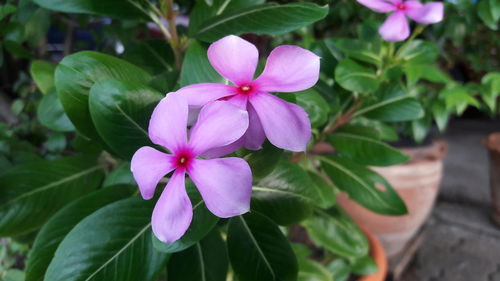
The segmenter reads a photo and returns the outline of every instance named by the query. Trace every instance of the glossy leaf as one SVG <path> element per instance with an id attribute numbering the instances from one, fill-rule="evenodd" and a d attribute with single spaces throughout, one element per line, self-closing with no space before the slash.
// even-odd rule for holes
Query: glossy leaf
<path id="1" fill-rule="evenodd" d="M 498 21 L 500 16 L 500 12 L 496 12 L 500 9 L 499 7 L 500 5 L 497 0 L 480 0 L 477 6 L 477 13 L 480 18 L 484 23 L 488 27 L 493 30 L 497 30 L 498 28 Z"/>
<path id="2" fill-rule="evenodd" d="M 338 258 L 337 258 L 328 265 L 327 267 L 330 273 L 333 274 L 334 281 L 345 281 L 349 278 L 351 270 L 350 266 L 344 259 Z"/>
<path id="3" fill-rule="evenodd" d="M 0 179 L 0 236 L 16 236 L 28 233 L 38 229 L 56 212 L 62 207 L 76 199 L 96 189 L 101 182 L 103 176 L 102 167 L 93 160 L 81 157 L 68 157 L 53 161 L 39 161 L 14 167 L 1 174 Z"/>
<path id="4" fill-rule="evenodd" d="M 204 83 L 208 82 L 217 83 L 223 83 L 224 79 L 217 73 L 211 65 L 208 59 L 207 52 L 207 48 L 201 45 L 199 42 L 193 41 L 189 46 L 186 52 L 180 76 L 180 83 L 181 87 L 197 83 Z"/>
<path id="5" fill-rule="evenodd" d="M 404 66 L 404 72 L 406 73 L 408 85 L 413 85 L 421 79 L 437 83 L 445 83 L 451 80 L 446 73 L 445 73 L 440 69 L 436 66 L 431 64 L 408 64 Z"/>
<path id="6" fill-rule="evenodd" d="M 297 104 L 303 108 L 307 113 L 311 122 L 312 127 L 315 128 L 325 124 L 328 119 L 330 109 L 327 103 L 323 97 L 313 89 L 310 89 L 302 92 L 296 93 L 296 100 Z"/>
<path id="7" fill-rule="evenodd" d="M 54 257 L 47 270 L 44 280 L 59 281 L 84 281 L 88 280 L 99 281 L 119 280 L 124 281 L 154 281 L 164 267 L 169 255 L 155 251 L 150 239 L 151 233 L 151 214 L 154 202 L 135 197 L 118 201 L 98 210 L 77 224 L 62 241 L 56 252 Z"/>
<path id="8" fill-rule="evenodd" d="M 191 224 L 182 238 L 172 243 L 165 243 L 157 239 L 156 236 L 152 235 L 153 244 L 157 251 L 168 253 L 175 253 L 186 249 L 196 244 L 208 234 L 215 226 L 219 219 L 219 218 L 212 214 L 206 207 L 202 198 L 193 183 L 189 182 L 186 187 L 188 195 L 190 198 L 193 208 L 193 218 Z"/>
<path id="9" fill-rule="evenodd" d="M 264 0 L 233 0 L 229 1 L 223 0 L 213 0 L 213 3 L 210 5 L 205 1 L 198 0 L 191 13 L 190 12 L 189 31 L 189 35 L 194 35 L 203 26 L 204 22 L 208 20 L 213 17 L 217 16 L 224 15 L 231 12 L 243 9 L 248 8 L 255 5 L 262 4 L 266 1 Z"/>
<path id="10" fill-rule="evenodd" d="M 174 254 L 169 262 L 167 272 L 169 281 L 183 281 L 187 280 L 194 281 L 225 281 L 227 276 L 228 266 L 229 263 L 226 245 L 218 230 L 214 230 L 202 240 L 191 247 L 181 252 Z"/>
<path id="11" fill-rule="evenodd" d="M 287 225 L 299 222 L 311 215 L 313 204 L 321 200 L 321 196 L 317 187 L 308 176 L 307 172 L 298 165 L 286 162 L 281 162 L 273 171 L 273 172 L 261 180 L 253 187 L 252 204 L 252 209 L 262 213 L 281 225 Z"/>
<path id="12" fill-rule="evenodd" d="M 298 266 L 296 258 L 291 246 L 277 225 L 272 221 L 266 217 L 256 212 L 252 212 L 245 215 L 232 218 L 229 223 L 227 237 L 228 251 L 232 267 L 238 280 L 243 281 L 293 281 L 297 279 L 298 275 Z"/>
<path id="13" fill-rule="evenodd" d="M 299 270 L 298 281 L 334 281 L 330 273 L 323 265 L 316 261 L 307 258 L 305 259 L 299 259 Z"/>
<path id="14" fill-rule="evenodd" d="M 382 63 L 382 59 L 380 49 L 380 44 L 373 44 L 373 43 L 361 40 L 347 39 L 339 39 L 335 41 L 335 46 L 340 50 L 348 57 L 375 65 L 380 66 Z"/>
<path id="15" fill-rule="evenodd" d="M 399 196 L 385 179 L 377 173 L 365 167 L 350 161 L 334 156 L 326 156 L 321 158 L 322 166 L 326 173 L 338 188 L 348 194 L 350 198 L 370 210 L 379 214 L 394 215 L 403 215 L 407 213 L 406 205 Z"/>
<path id="16" fill-rule="evenodd" d="M 122 57 L 131 63 L 147 71 L 151 74 L 158 74 L 167 71 L 173 70 L 174 55 L 170 45 L 165 40 L 159 39 L 143 39 L 141 40 L 134 40 L 125 45 L 125 50 Z"/>
<path id="17" fill-rule="evenodd" d="M 424 115 L 424 111 L 420 103 L 414 98 L 408 95 L 398 86 L 388 86 L 390 87 L 385 87 L 380 90 L 380 100 L 371 104 L 366 105 L 356 112 L 354 116 L 363 116 L 381 121 L 391 122 L 408 121 L 420 118 Z"/>
<path id="18" fill-rule="evenodd" d="M 337 66 L 335 70 L 335 78 L 338 83 L 344 88 L 350 91 L 362 93 L 369 93 L 373 92 L 377 90 L 379 86 L 379 81 L 375 73 L 372 69 L 363 66 L 350 59 L 343 59 Z"/>
<path id="19" fill-rule="evenodd" d="M 76 225 L 83 219 L 94 212 L 110 203 L 123 199 L 132 195 L 137 189 L 137 187 L 131 186 L 115 186 L 107 189 L 103 189 L 85 196 L 69 204 L 58 212 L 52 217 L 47 222 L 41 229 L 36 238 L 32 247 L 27 261 L 26 270 L 26 281 L 39 281 L 43 280 L 45 272 L 50 263 L 59 244 L 70 231 Z"/>
<path id="20" fill-rule="evenodd" d="M 64 111 L 63 107 L 60 101 L 56 92 L 52 91 L 43 96 L 38 106 L 37 111 L 37 115 L 38 119 L 42 125 L 52 130 L 60 132 L 67 132 L 74 131 L 75 128 Z"/>
<path id="21" fill-rule="evenodd" d="M 337 132 L 327 137 L 333 146 L 341 155 L 350 159 L 360 164 L 376 166 L 389 166 L 402 163 L 408 161 L 409 157 L 398 150 L 385 143 L 373 138 L 367 137 L 359 134 L 348 132 Z"/>
<path id="22" fill-rule="evenodd" d="M 107 78 L 114 78 L 126 81 L 147 84 L 152 78 L 149 74 L 137 67 L 127 62 L 109 55 L 88 51 L 83 51 L 64 58 L 56 69 L 55 78 L 55 83 L 59 98 L 67 115 L 80 133 L 85 136 L 96 140 L 100 140 L 95 128 L 91 120 L 89 111 L 88 98 L 90 89 L 97 81 Z"/>
<path id="23" fill-rule="evenodd" d="M 122 163 L 121 163 L 113 170 L 108 174 L 107 175 L 102 185 L 103 187 L 107 187 L 115 185 L 135 185 L 136 183 L 134 178 L 133 177 L 130 166 L 130 162 L 124 162 Z"/>
<path id="24" fill-rule="evenodd" d="M 68 13 L 78 13 L 98 15 L 121 19 L 138 19 L 143 18 L 146 16 L 130 2 L 133 1 L 113 0 L 100 1 L 98 0 L 73 0 L 69 1 L 63 0 L 34 0 L 35 3 L 47 9 L 57 11 Z M 132 0 L 138 3 L 141 1 Z"/>
<path id="25" fill-rule="evenodd" d="M 378 267 L 375 262 L 369 255 L 363 257 L 357 258 L 352 261 L 351 268 L 352 272 L 353 272 L 359 275 L 367 275 L 375 273 L 378 271 Z"/>
<path id="26" fill-rule="evenodd" d="M 275 168 L 278 164 L 280 160 L 283 153 L 283 150 L 276 147 L 269 142 L 265 142 L 261 150 L 254 151 L 249 154 L 245 156 L 245 159 L 251 167 L 253 179 L 261 179 L 266 176 L 270 174 Z"/>
<path id="27" fill-rule="evenodd" d="M 89 100 L 89 108 L 91 117 L 96 129 L 100 136 L 111 149 L 120 156 L 128 161 L 132 156 L 141 146 L 152 146 L 148 133 L 149 120 L 154 109 L 158 103 L 164 96 L 160 93 L 142 84 L 109 78 L 96 82 L 90 91 Z"/>
<path id="28" fill-rule="evenodd" d="M 415 40 L 408 43 L 407 47 L 399 53 L 397 58 L 402 60 L 407 63 L 412 64 L 420 64 L 433 63 L 436 59 L 438 55 L 438 51 L 436 46 L 432 43 L 421 40 Z"/>
<path id="29" fill-rule="evenodd" d="M 286 33 L 295 30 L 313 23 L 324 18 L 328 13 L 329 7 L 321 7 L 311 3 L 300 2 L 283 5 L 279 5 L 271 3 L 254 6 L 215 17 L 203 23 L 203 26 L 199 28 L 194 36 L 203 41 L 212 42 L 226 35 L 232 34 L 237 35 L 248 33 L 278 35 Z"/>
<path id="30" fill-rule="evenodd" d="M 330 208 L 332 209 L 324 210 L 316 209 L 314 215 L 304 223 L 310 237 L 316 245 L 343 257 L 350 258 L 361 257 L 367 255 L 369 251 L 369 244 L 364 234 L 348 216 L 342 211 L 336 208 Z"/>
<path id="31" fill-rule="evenodd" d="M 54 89 L 54 78 L 55 66 L 51 63 L 46 61 L 36 60 L 32 62 L 30 69 L 30 73 L 37 86 L 43 94 L 47 94 Z"/>

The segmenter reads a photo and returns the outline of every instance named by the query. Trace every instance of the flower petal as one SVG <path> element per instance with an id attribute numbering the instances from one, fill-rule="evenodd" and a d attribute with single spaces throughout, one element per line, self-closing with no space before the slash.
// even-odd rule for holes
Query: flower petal
<path id="1" fill-rule="evenodd" d="M 174 153 L 179 148 L 185 146 L 187 141 L 186 130 L 188 115 L 188 106 L 186 100 L 181 96 L 174 93 L 170 93 L 164 98 L 159 103 L 154 110 L 149 123 L 149 136 L 152 142 L 165 147 Z"/>
<path id="2" fill-rule="evenodd" d="M 203 83 L 199 84 L 195 84 L 184 87 L 176 91 L 176 93 L 183 96 L 187 98 L 187 103 L 191 106 L 203 106 L 211 101 L 217 100 L 224 97 L 230 96 L 235 94 L 234 89 L 236 89 L 232 86 L 222 84 L 210 83 Z"/>
<path id="3" fill-rule="evenodd" d="M 372 10 L 376 12 L 383 13 L 390 12 L 396 10 L 395 5 L 396 0 L 387 1 L 383 0 L 357 0 L 357 2 Z"/>
<path id="4" fill-rule="evenodd" d="M 210 149 L 227 145 L 232 143 L 239 139 L 244 134 L 248 127 L 248 113 L 244 110 L 226 101 L 214 101 L 202 108 L 197 122 L 193 127 L 190 133 L 190 139 L 189 143 L 195 155 L 200 155 Z"/>
<path id="5" fill-rule="evenodd" d="M 417 6 L 413 8 L 408 9 L 406 13 L 410 18 L 419 23 L 424 24 L 432 24 L 437 23 L 443 20 L 444 14 L 444 7 L 443 3 L 439 2 L 430 2 L 425 4 L 420 7 Z M 415 1 L 408 1 L 411 2 L 417 2 Z"/>
<path id="6" fill-rule="evenodd" d="M 304 90 L 313 86 L 319 80 L 320 59 L 317 55 L 305 49 L 295 46 L 284 45 L 276 48 L 272 51 L 268 58 L 263 72 L 255 81 L 259 90 L 270 92 L 292 92 Z"/>
<path id="7" fill-rule="evenodd" d="M 295 104 L 287 102 L 267 93 L 259 93 L 250 98 L 250 102 L 257 113 L 267 137 L 272 144 L 280 148 L 298 152 L 305 151 L 311 136 L 311 125 L 307 113 L 299 106 Z"/>
<path id="8" fill-rule="evenodd" d="M 211 149 L 203 153 L 201 156 L 205 158 L 212 159 L 221 157 L 235 152 L 236 151 L 244 145 L 244 139 L 242 136 L 241 138 L 234 142 L 228 145 Z"/>
<path id="9" fill-rule="evenodd" d="M 131 170 L 140 190 L 142 197 L 147 200 L 151 199 L 154 195 L 157 184 L 160 180 L 175 168 L 172 156 L 161 152 L 153 148 L 145 146 L 136 151 L 131 160 Z"/>
<path id="10" fill-rule="evenodd" d="M 409 29 L 409 25 L 406 18 L 405 13 L 401 11 L 399 11 L 392 14 L 385 20 L 384 24 L 380 27 L 379 32 L 383 39 L 390 42 L 402 41 L 408 38 L 410 32 Z"/>
<path id="11" fill-rule="evenodd" d="M 208 57 L 211 64 L 217 72 L 237 85 L 244 83 L 248 83 L 252 81 L 258 62 L 258 50 L 253 44 L 239 37 L 233 35 L 229 35 L 211 44 L 208 50 Z"/>
<path id="12" fill-rule="evenodd" d="M 214 214 L 219 217 L 226 218 L 243 214 L 249 212 L 252 186 L 252 176 L 250 168 L 246 161 L 240 158 L 231 157 L 229 158 L 224 158 L 208 160 L 195 159 L 191 168 L 187 173 L 196 185 L 202 196 L 208 209 Z"/>
<path id="13" fill-rule="evenodd" d="M 249 125 L 248 129 L 243 137 L 244 139 L 244 144 L 245 148 L 252 150 L 257 150 L 261 149 L 266 137 L 265 133 L 257 113 L 251 104 L 248 104 L 247 109 L 249 116 Z"/>
<path id="14" fill-rule="evenodd" d="M 188 228 L 192 220 L 193 213 L 192 210 L 192 205 L 185 189 L 185 171 L 175 171 L 157 202 L 153 211 L 152 220 L 152 228 L 155 235 L 160 241 L 169 243 L 180 239 L 184 234 Z"/>

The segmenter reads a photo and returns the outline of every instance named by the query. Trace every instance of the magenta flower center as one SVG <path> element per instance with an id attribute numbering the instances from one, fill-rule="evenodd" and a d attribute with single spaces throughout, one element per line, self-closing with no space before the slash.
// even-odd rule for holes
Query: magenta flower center
<path id="1" fill-rule="evenodd" d="M 252 93 L 253 89 L 252 85 L 248 84 L 243 84 L 238 87 L 238 92 L 239 94 L 248 95 L 251 93 Z"/>
<path id="2" fill-rule="evenodd" d="M 189 167 L 190 163 L 193 158 L 193 155 L 188 151 L 182 151 L 176 155 L 175 162 L 176 168 L 181 169 L 186 169 Z"/>
<path id="3" fill-rule="evenodd" d="M 396 5 L 396 9 L 400 11 L 405 11 L 407 8 L 405 4 L 406 3 L 401 2 L 403 3 L 400 3 Z"/>

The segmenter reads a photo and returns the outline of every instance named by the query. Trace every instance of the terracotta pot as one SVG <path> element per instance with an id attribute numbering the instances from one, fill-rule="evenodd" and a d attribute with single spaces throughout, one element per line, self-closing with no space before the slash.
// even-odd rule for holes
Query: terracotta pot
<path id="1" fill-rule="evenodd" d="M 389 258 L 394 256 L 401 252 L 409 241 L 415 234 L 426 220 L 432 210 L 441 182 L 443 170 L 443 158 L 447 152 L 447 147 L 444 141 L 437 141 L 430 146 L 421 148 L 402 149 L 403 152 L 411 157 L 410 161 L 403 164 L 386 167 L 373 167 L 372 169 L 381 174 L 392 186 L 405 202 L 408 209 L 408 214 L 403 216 L 387 216 L 374 213 L 366 209 L 348 198 L 347 194 L 341 194 L 337 197 L 337 201 L 358 224 L 363 226 L 370 232 L 376 235 L 381 242 Z"/>
<path id="2" fill-rule="evenodd" d="M 483 140 L 483 145 L 489 150 L 490 168 L 490 184 L 492 199 L 492 208 L 493 206 L 492 214 L 493 220 L 500 226 L 500 133 L 493 133 Z"/>
<path id="3" fill-rule="evenodd" d="M 370 245 L 370 254 L 373 259 L 377 265 L 379 270 L 375 273 L 368 275 L 363 276 L 358 279 L 358 281 L 383 281 L 386 279 L 388 268 L 388 263 L 386 254 L 382 246 L 375 236 L 367 231 L 364 231 L 369 241 Z"/>

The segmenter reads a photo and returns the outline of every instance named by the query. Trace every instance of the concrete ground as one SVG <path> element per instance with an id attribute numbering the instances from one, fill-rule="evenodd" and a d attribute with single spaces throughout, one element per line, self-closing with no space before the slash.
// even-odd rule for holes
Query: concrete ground
<path id="1" fill-rule="evenodd" d="M 457 120 L 451 123 L 445 137 L 449 144 L 449 153 L 445 161 L 444 177 L 437 204 L 426 226 L 424 242 L 419 249 L 400 280 L 405 281 L 500 281 L 500 227 L 493 224 L 490 218 L 491 201 L 489 187 L 489 167 L 487 151 L 480 144 L 482 138 L 494 131 L 500 132 L 500 121 L 489 121 Z"/>

